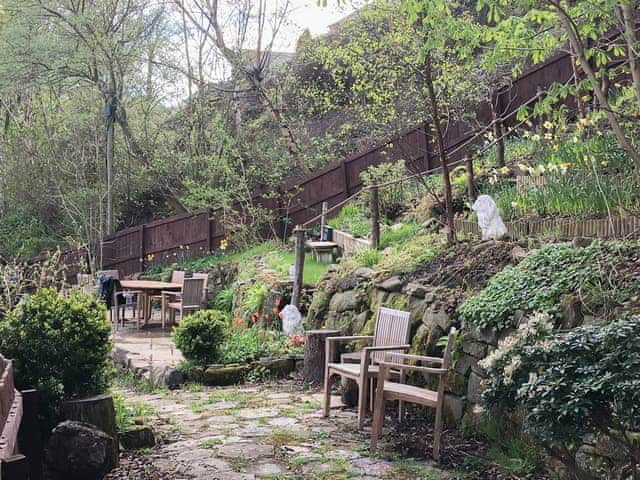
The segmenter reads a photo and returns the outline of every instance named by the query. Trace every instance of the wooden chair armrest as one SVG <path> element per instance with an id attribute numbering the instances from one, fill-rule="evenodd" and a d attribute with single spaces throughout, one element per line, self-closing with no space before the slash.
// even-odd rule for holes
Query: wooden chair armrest
<path id="1" fill-rule="evenodd" d="M 390 353 L 385 356 L 391 359 L 390 362 L 393 362 L 393 359 L 397 358 L 421 361 L 431 363 L 436 363 L 443 364 L 443 358 L 437 357 L 424 356 L 411 354 Z"/>
<path id="2" fill-rule="evenodd" d="M 161 291 L 160 295 L 173 296 L 180 296 L 182 292 L 178 291 Z"/>
<path id="3" fill-rule="evenodd" d="M 373 341 L 373 336 L 338 336 L 336 337 L 327 337 L 326 339 L 327 343 L 345 342 L 348 341 L 369 340 Z"/>
<path id="4" fill-rule="evenodd" d="M 379 366 L 384 367 L 391 369 L 409 370 L 418 371 L 425 373 L 433 374 L 438 375 L 443 375 L 447 373 L 447 369 L 440 368 L 426 367 L 415 365 L 400 364 L 393 362 L 383 361 L 378 363 Z M 380 370 L 381 374 L 385 369 L 381 368 Z"/>
<path id="5" fill-rule="evenodd" d="M 404 345 L 376 346 L 368 347 L 364 347 L 363 351 L 375 352 L 376 351 L 397 350 L 407 350 L 412 346 L 409 344 L 402 344 Z"/>

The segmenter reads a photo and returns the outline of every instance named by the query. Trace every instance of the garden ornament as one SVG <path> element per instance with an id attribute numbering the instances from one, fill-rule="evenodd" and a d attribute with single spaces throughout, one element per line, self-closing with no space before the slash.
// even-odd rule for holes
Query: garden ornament
<path id="1" fill-rule="evenodd" d="M 282 331 L 288 335 L 298 332 L 302 330 L 302 317 L 298 309 L 293 305 L 288 305 L 281 311 L 280 315 L 282 319 Z"/>
<path id="2" fill-rule="evenodd" d="M 493 238 L 495 239 L 500 238 L 506 234 L 507 234 L 507 230 L 501 218 L 495 201 L 489 195 L 480 195 L 471 207 L 477 214 L 479 226 L 482 232 L 482 239 L 485 240 Z"/>

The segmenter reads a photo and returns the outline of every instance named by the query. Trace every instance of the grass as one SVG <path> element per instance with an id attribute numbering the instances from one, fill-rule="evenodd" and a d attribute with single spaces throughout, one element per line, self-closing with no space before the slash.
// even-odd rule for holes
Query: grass
<path id="1" fill-rule="evenodd" d="M 371 230 L 371 221 L 368 217 L 368 211 L 363 205 L 354 203 L 345 205 L 340 211 L 338 215 L 328 221 L 328 224 L 334 228 L 349 232 L 355 236 L 366 237 Z"/>
<path id="2" fill-rule="evenodd" d="M 288 277 L 289 273 L 289 266 L 295 264 L 295 252 L 279 250 L 266 254 L 264 260 L 267 268 L 275 270 L 283 277 Z M 317 262 L 309 253 L 305 257 L 303 273 L 303 280 L 305 284 L 315 285 L 321 276 L 326 272 L 328 265 Z"/>
<path id="3" fill-rule="evenodd" d="M 155 411 L 152 406 L 139 402 L 131 403 L 126 400 L 124 394 L 117 392 L 110 392 L 113 399 L 116 417 L 116 429 L 121 432 L 134 425 L 137 419 L 144 421 L 149 417 L 155 414 Z"/>

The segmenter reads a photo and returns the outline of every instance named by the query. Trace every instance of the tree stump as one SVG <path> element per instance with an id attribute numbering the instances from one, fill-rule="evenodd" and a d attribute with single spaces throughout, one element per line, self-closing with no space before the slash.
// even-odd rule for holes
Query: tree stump
<path id="1" fill-rule="evenodd" d="M 326 338 L 340 336 L 340 330 L 335 330 L 322 329 L 320 330 L 310 330 L 305 332 L 304 364 L 303 369 L 303 377 L 309 384 L 317 386 L 322 385 L 324 380 L 325 358 L 325 344 Z"/>
<path id="2" fill-rule="evenodd" d="M 116 452 L 115 465 L 118 465 L 118 440 L 115 415 L 115 411 L 113 399 L 110 395 L 97 395 L 95 396 L 63 402 L 61 406 L 61 416 L 63 420 L 79 421 L 93 425 L 114 439 L 116 443 Z"/>

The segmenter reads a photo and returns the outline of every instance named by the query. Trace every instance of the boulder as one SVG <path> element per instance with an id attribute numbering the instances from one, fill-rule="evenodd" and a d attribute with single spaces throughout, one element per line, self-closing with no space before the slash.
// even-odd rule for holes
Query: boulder
<path id="1" fill-rule="evenodd" d="M 573 329 L 583 324 L 584 320 L 582 309 L 582 304 L 576 296 L 572 294 L 566 294 L 561 296 L 560 301 L 560 309 L 562 313 L 562 322 L 561 327 L 564 329 Z"/>
<path id="2" fill-rule="evenodd" d="M 358 297 L 356 291 L 346 291 L 337 293 L 332 297 L 329 303 L 329 310 L 338 313 L 342 313 L 348 311 L 355 310 L 358 304 Z"/>
<path id="3" fill-rule="evenodd" d="M 372 278 L 373 274 L 373 270 L 369 268 L 365 267 L 358 267 L 353 273 L 356 277 L 368 280 Z"/>
<path id="4" fill-rule="evenodd" d="M 470 375 L 468 385 L 467 394 L 466 396 L 468 401 L 472 403 L 479 404 L 482 402 L 482 396 L 481 396 L 483 389 L 482 381 L 482 377 L 473 372 Z"/>
<path id="5" fill-rule="evenodd" d="M 154 447 L 156 443 L 153 429 L 147 425 L 134 425 L 119 433 L 119 438 L 122 448 L 129 450 L 146 448 L 150 448 Z"/>
<path id="6" fill-rule="evenodd" d="M 490 329 L 486 329 L 478 330 L 475 326 L 471 325 L 469 327 L 469 333 L 468 338 L 476 340 L 485 343 L 493 345 L 497 345 L 498 341 L 498 336 L 496 332 Z"/>
<path id="7" fill-rule="evenodd" d="M 163 380 L 163 384 L 170 390 L 176 389 L 186 381 L 184 373 L 180 370 L 176 368 L 168 368 L 164 371 Z"/>
<path id="8" fill-rule="evenodd" d="M 116 455 L 116 440 L 102 431 L 90 424 L 73 421 L 66 421 L 57 425 L 53 430 L 48 442 L 45 457 L 47 475 L 52 480 L 100 480 L 116 466 L 114 459 Z"/>
<path id="9" fill-rule="evenodd" d="M 463 417 L 465 409 L 465 401 L 461 398 L 457 396 L 449 394 L 445 394 L 444 398 L 443 409 L 443 416 L 446 423 L 450 425 L 459 425 Z"/>
<path id="10" fill-rule="evenodd" d="M 437 326 L 441 330 L 444 332 L 448 332 L 451 326 L 452 322 L 450 315 L 443 309 L 439 308 L 435 306 L 431 306 L 426 310 L 422 319 L 423 323 L 428 326 L 431 325 Z"/>
<path id="11" fill-rule="evenodd" d="M 399 276 L 393 276 L 383 281 L 377 285 L 379 289 L 390 292 L 398 292 L 402 290 L 404 283 Z"/>
<path id="12" fill-rule="evenodd" d="M 527 257 L 528 253 L 525 249 L 520 246 L 516 246 L 511 250 L 510 254 L 511 258 L 516 262 L 520 262 L 522 260 Z"/>
<path id="13" fill-rule="evenodd" d="M 476 358 L 481 359 L 486 355 L 487 349 L 487 344 L 486 344 L 472 340 L 464 340 L 462 347 L 463 352 L 468 354 Z"/>

